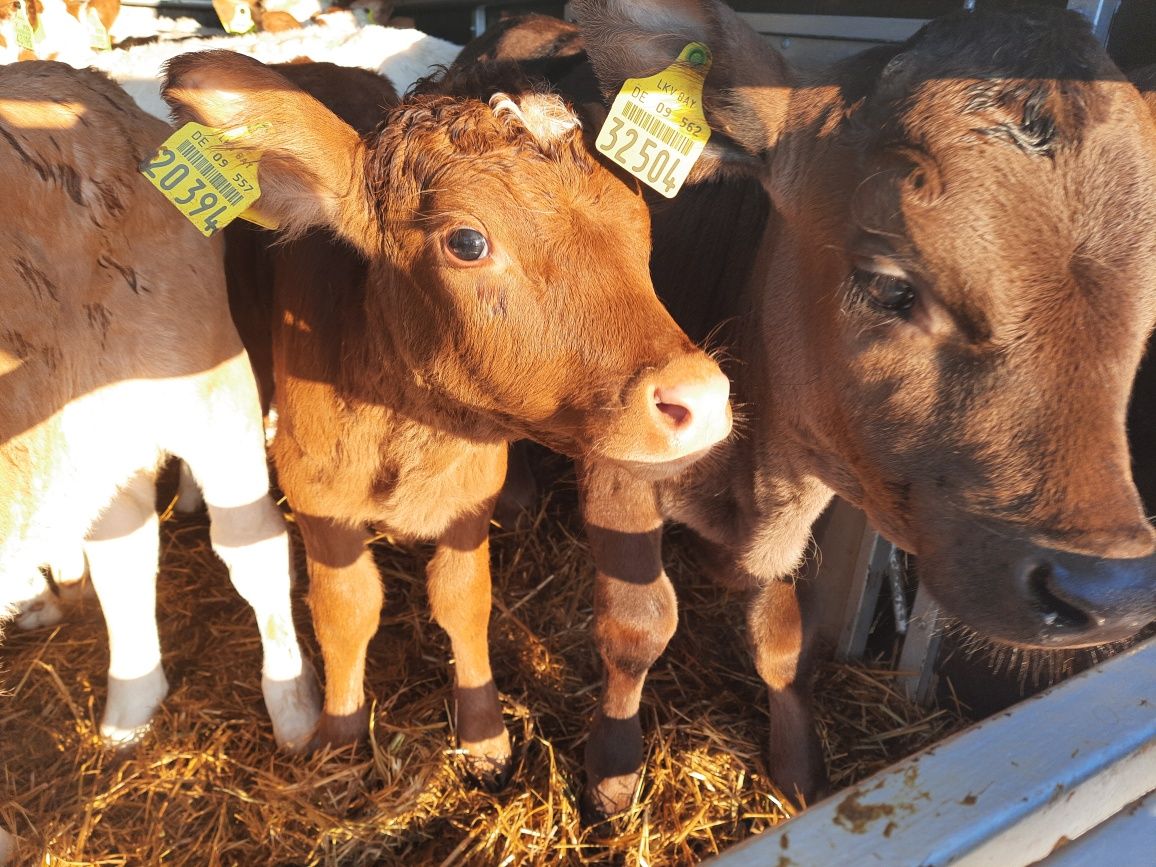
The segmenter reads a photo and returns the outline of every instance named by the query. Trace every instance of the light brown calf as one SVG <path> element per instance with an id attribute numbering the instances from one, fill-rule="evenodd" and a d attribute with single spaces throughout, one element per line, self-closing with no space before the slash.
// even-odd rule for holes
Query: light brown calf
<path id="1" fill-rule="evenodd" d="M 1156 616 L 1154 538 L 1131 479 L 1124 421 L 1132 382 L 1156 314 L 1156 125 L 1137 94 L 1101 50 L 1083 19 L 1071 13 L 961 14 L 934 22 L 901 47 L 874 50 L 805 79 L 720 2 L 575 2 L 595 68 L 610 93 L 624 80 L 660 71 L 691 39 L 707 43 L 715 55 L 703 102 L 715 135 L 697 171 L 699 180 L 724 176 L 758 179 L 771 202 L 770 218 L 731 228 L 732 237 L 750 238 L 752 277 L 745 287 L 714 286 L 709 301 L 670 295 L 671 308 L 711 318 L 682 322 L 691 334 L 713 328 L 737 362 L 729 369 L 751 430 L 678 479 L 647 486 L 594 461 L 585 467 L 585 508 L 599 570 L 596 632 L 609 679 L 587 753 L 592 806 L 605 814 L 628 805 L 642 759 L 637 701 L 646 671 L 661 652 L 675 624 L 674 592 L 662 572 L 658 528 L 665 517 L 685 522 L 701 537 L 707 567 L 730 584 L 752 588 L 747 623 L 758 670 L 771 689 L 771 770 L 780 786 L 811 799 L 822 789 L 822 760 L 811 726 L 805 668 L 808 627 L 789 579 L 806 547 L 809 527 L 834 492 L 861 506 L 888 537 L 919 556 L 919 577 L 948 611 L 988 638 L 1022 647 L 1077 647 L 1127 637 Z M 704 199 L 677 201 L 655 233 L 679 232 L 660 267 L 678 269 L 678 250 L 701 254 L 702 224 L 747 193 L 717 188 Z"/>
<path id="2" fill-rule="evenodd" d="M 586 153 L 576 119 L 558 97 L 528 91 L 499 68 L 445 81 L 387 111 L 381 126 L 365 138 L 278 73 L 240 55 L 212 51 L 173 60 L 165 95 L 179 115 L 226 128 L 248 127 L 241 143 L 261 149 L 262 205 L 296 241 L 271 249 L 273 365 L 280 427 L 273 448 L 281 481 L 304 535 L 311 579 L 310 600 L 326 666 L 326 704 L 318 739 L 339 742 L 359 736 L 367 727 L 363 681 L 366 647 L 378 624 L 383 589 L 368 546 L 371 525 L 403 538 L 437 539 L 438 548 L 427 570 L 431 609 L 454 645 L 459 737 L 477 775 L 492 780 L 506 769 L 510 751 L 486 648 L 490 595 L 488 523 L 505 474 L 507 443 L 529 437 L 575 455 L 613 460 L 656 479 L 688 466 L 730 431 L 729 386 L 715 363 L 693 347 L 657 302 L 647 273 L 648 216 L 639 192 Z"/>
<path id="3" fill-rule="evenodd" d="M 229 567 L 232 583 L 254 609 L 264 651 L 262 689 L 278 743 L 300 749 L 311 735 L 319 709 L 316 687 L 298 646 L 289 603 L 290 560 L 286 527 L 269 494 L 258 397 L 247 357 L 229 316 L 220 242 L 206 240 L 137 171 L 170 132 L 102 74 L 51 62 L 32 61 L 0 68 L 0 198 L 8 204 L 0 235 L 0 618 L 43 587 L 38 566 L 83 547 L 107 623 L 110 643 L 107 701 L 99 728 L 105 739 L 119 745 L 139 736 L 167 691 L 154 613 L 158 544 L 154 475 L 165 454 L 182 456 L 203 489 L 212 524 L 212 545 Z"/>

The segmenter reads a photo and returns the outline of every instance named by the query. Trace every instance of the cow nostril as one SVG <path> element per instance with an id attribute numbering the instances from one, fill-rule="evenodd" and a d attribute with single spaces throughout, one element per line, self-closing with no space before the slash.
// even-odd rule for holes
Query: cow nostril
<path id="1" fill-rule="evenodd" d="M 1053 580 L 1054 576 L 1052 565 L 1046 561 L 1035 561 L 1026 565 L 1025 572 L 1026 583 L 1034 603 L 1040 611 L 1047 626 L 1062 629 L 1086 629 L 1092 625 L 1092 618 L 1088 613 L 1058 595 L 1054 590 Z"/>
<path id="2" fill-rule="evenodd" d="M 655 404 L 658 410 L 671 421 L 676 428 L 680 428 L 688 424 L 691 417 L 691 411 L 686 407 L 680 404 L 665 402 L 657 399 Z"/>

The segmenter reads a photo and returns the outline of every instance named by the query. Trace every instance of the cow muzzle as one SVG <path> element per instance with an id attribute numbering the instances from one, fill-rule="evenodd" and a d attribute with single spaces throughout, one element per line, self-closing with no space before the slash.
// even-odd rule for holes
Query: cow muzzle
<path id="1" fill-rule="evenodd" d="M 1051 649 L 1088 647 L 1130 638 L 1156 618 L 1156 555 L 1133 557 L 1096 556 L 1053 549 L 1002 533 L 985 532 L 939 551 L 922 549 L 919 563 L 920 577 L 945 610 L 985 637 L 1017 646 Z M 1150 544 L 1139 548 L 1151 552 Z"/>
<path id="2" fill-rule="evenodd" d="M 678 473 L 702 457 L 731 433 L 730 382 L 715 363 L 702 352 L 681 356 L 641 378 L 630 390 L 623 409 L 607 434 L 600 438 L 598 454 L 645 478 L 659 479 Z"/>
<path id="3" fill-rule="evenodd" d="M 1014 576 L 1018 592 L 1039 617 L 1037 642 L 1045 646 L 1093 645 L 1128 638 L 1156 618 L 1156 556 L 1131 559 L 1103 559 L 1046 550 L 1023 557 L 1016 565 Z"/>

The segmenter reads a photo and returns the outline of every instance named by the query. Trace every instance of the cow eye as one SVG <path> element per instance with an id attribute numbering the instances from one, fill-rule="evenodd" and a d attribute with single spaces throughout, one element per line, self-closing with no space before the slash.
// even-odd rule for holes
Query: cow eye
<path id="1" fill-rule="evenodd" d="M 855 277 L 866 301 L 874 308 L 883 312 L 902 315 L 908 314 L 916 302 L 916 290 L 908 281 L 896 276 L 857 269 Z"/>
<path id="2" fill-rule="evenodd" d="M 467 262 L 477 261 L 486 257 L 490 251 L 487 240 L 483 234 L 475 229 L 465 228 L 459 228 L 450 234 L 447 240 L 447 247 L 456 258 Z"/>

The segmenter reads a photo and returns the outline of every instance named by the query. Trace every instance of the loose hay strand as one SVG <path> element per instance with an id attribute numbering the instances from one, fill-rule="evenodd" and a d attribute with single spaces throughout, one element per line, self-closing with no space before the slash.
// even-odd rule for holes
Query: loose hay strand
<path id="1" fill-rule="evenodd" d="M 0 699 L 0 823 L 23 838 L 26 863 L 77 864 L 510 865 L 689 864 L 790 817 L 795 809 L 767 776 L 762 754 L 767 728 L 764 693 L 742 639 L 741 600 L 701 579 L 679 534 L 671 534 L 666 557 L 681 600 L 679 633 L 652 672 L 643 700 L 648 759 L 637 802 L 625 818 L 589 829 L 581 825 L 582 751 L 601 673 L 589 634 L 593 569 L 576 514 L 572 481 L 553 490 L 523 529 L 492 531 L 495 607 L 491 625 L 493 664 L 515 750 L 515 774 L 498 794 L 480 790 L 463 781 L 454 762 L 449 642 L 429 617 L 423 583 L 428 546 L 375 548 L 387 592 L 381 628 L 371 645 L 367 673 L 373 724 L 369 745 L 295 757 L 276 752 L 260 692 L 260 641 L 251 616 L 210 547 L 205 519 L 165 514 L 158 595 L 165 668 L 173 688 L 149 734 L 128 754 L 102 748 L 94 723 L 106 693 L 107 645 L 97 603 L 89 601 L 54 632 L 8 633 L 0 653 Z M 835 785 L 851 783 L 964 725 L 958 712 L 913 707 L 893 685 L 895 674 L 868 666 L 822 665 L 816 692 L 820 734 Z M 296 617 L 306 646 L 319 670 L 300 580 L 295 590 Z M 298 575 L 306 575 L 298 543 Z"/>

